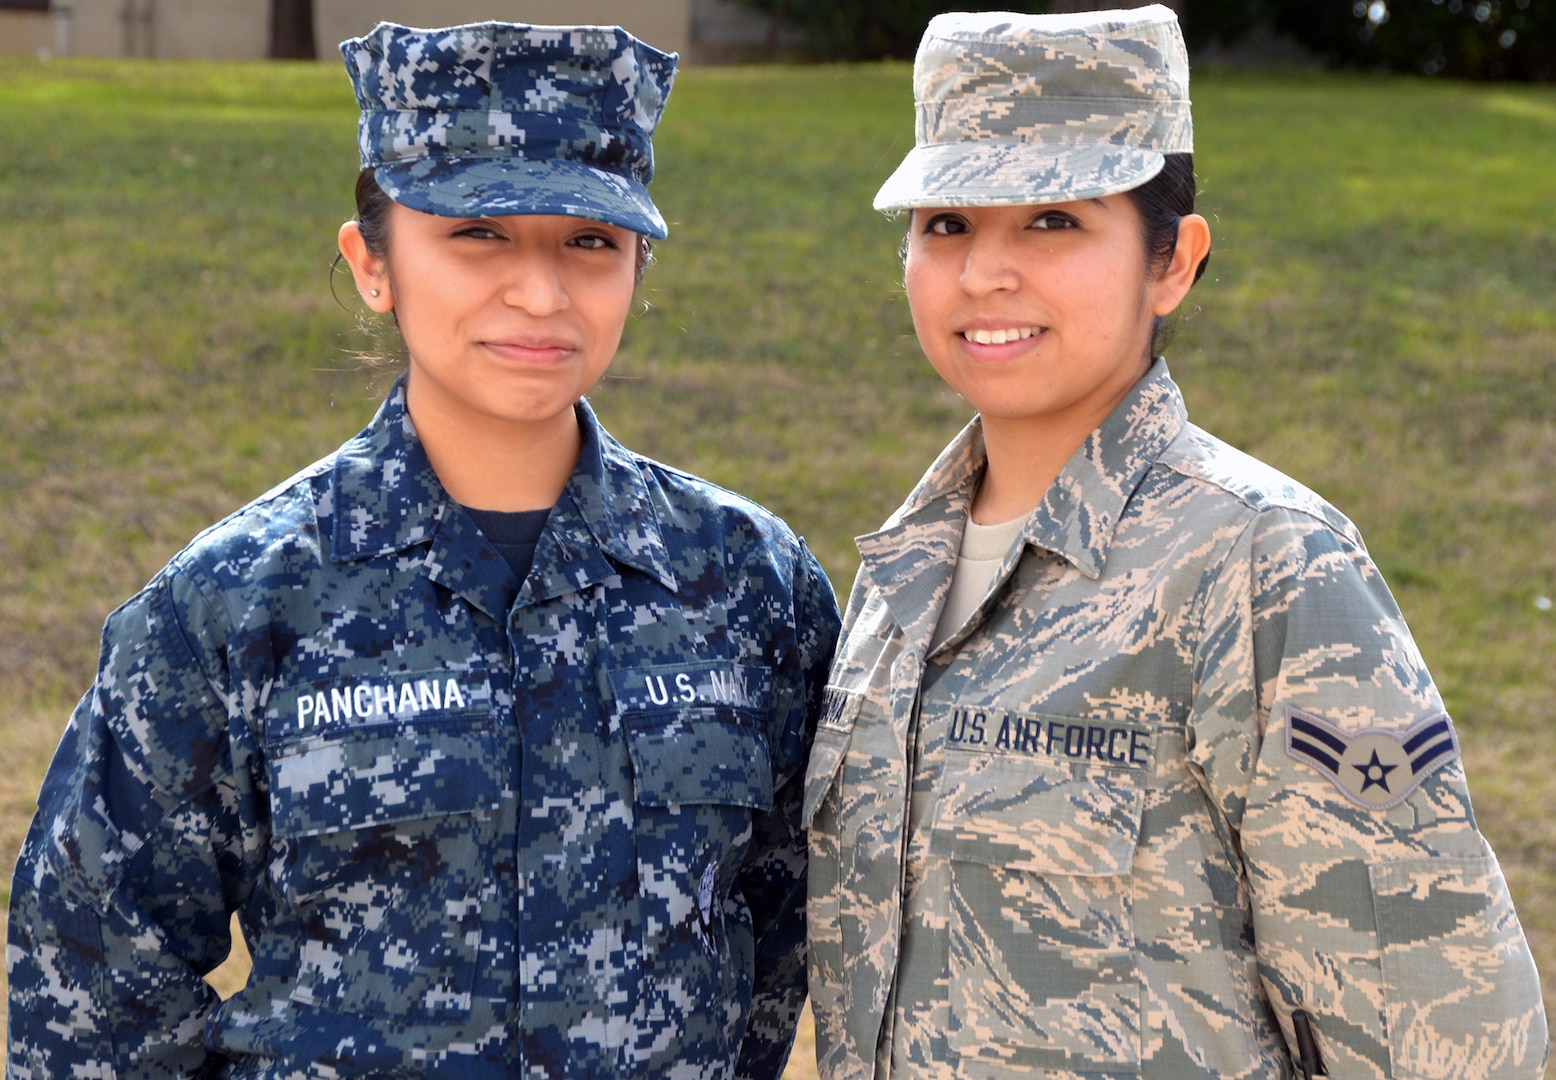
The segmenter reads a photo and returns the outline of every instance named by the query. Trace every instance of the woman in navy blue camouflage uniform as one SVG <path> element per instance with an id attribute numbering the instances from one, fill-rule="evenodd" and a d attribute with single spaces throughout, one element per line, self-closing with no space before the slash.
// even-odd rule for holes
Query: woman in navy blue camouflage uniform
<path id="1" fill-rule="evenodd" d="M 339 245 L 367 305 L 397 320 L 409 366 L 370 426 L 338 451 L 205 532 L 106 622 L 98 680 L 77 709 L 46 780 L 16 875 L 11 907 L 9 1076 L 778 1076 L 804 995 L 805 838 L 798 825 L 800 784 L 839 618 L 828 582 L 800 539 L 754 503 L 623 449 L 581 400 L 613 359 L 650 238 L 667 234 L 644 184 L 675 61 L 615 29 L 480 25 L 429 31 L 386 25 L 341 46 L 362 107 L 360 218 L 342 227 Z M 248 985 L 223 1003 L 201 978 L 227 957 L 234 912 L 254 957 Z"/>

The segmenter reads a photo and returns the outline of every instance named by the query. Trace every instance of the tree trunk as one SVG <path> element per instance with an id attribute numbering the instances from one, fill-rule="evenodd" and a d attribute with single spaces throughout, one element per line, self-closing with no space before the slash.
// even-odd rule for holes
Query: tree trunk
<path id="1" fill-rule="evenodd" d="M 313 24 L 313 0 L 270 0 L 270 39 L 268 55 L 274 59 L 317 59 L 317 54 Z"/>

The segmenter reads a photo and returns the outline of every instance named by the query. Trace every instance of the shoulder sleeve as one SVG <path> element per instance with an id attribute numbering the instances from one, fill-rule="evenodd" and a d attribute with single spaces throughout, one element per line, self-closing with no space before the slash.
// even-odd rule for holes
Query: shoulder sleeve
<path id="1" fill-rule="evenodd" d="M 832 588 L 816 560 L 802 544 L 794 582 L 794 646 L 778 676 L 787 686 L 777 697 L 784 714 L 778 725 L 780 746 L 774 746 L 775 793 L 773 810 L 756 818 L 750 853 L 740 879 L 752 916 L 755 941 L 755 968 L 751 1015 L 740 1050 L 736 1075 L 743 1080 L 776 1080 L 782 1074 L 806 994 L 805 920 L 807 849 L 801 818 L 804 770 L 823 702 L 826 678 L 837 639 L 839 615 Z"/>
<path id="2" fill-rule="evenodd" d="M 118 1075 L 131 1068 L 169 1075 L 191 1075 L 203 1067 L 202 1020 L 217 998 L 200 977 L 224 960 L 230 948 L 229 915 L 243 888 L 242 849 L 223 695 L 215 677 L 221 651 L 184 627 L 217 634 L 211 614 L 190 583 L 166 572 L 110 616 L 104 629 L 97 681 L 75 710 L 46 777 L 14 880 L 9 921 L 9 1065 L 17 1075 Z"/>
<path id="3" fill-rule="evenodd" d="M 1304 514 L 1276 509 L 1257 516 L 1233 547 L 1208 595 L 1196 672 L 1193 745 L 1213 800 L 1243 856 L 1261 977 L 1295 1057 L 1292 1012 L 1307 1011 L 1331 1075 L 1383 1077 L 1537 1078 L 1542 1072 L 1548 1042 L 1537 973 L 1496 858 L 1476 827 L 1452 724 L 1392 597 L 1358 539 Z"/>

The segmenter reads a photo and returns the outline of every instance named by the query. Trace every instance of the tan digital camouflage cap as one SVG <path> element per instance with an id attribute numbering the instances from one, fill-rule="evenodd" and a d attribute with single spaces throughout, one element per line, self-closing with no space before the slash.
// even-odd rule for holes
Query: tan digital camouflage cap
<path id="1" fill-rule="evenodd" d="M 615 224 L 658 239 L 667 235 L 666 224 L 646 190 L 653 173 L 652 139 L 673 82 L 678 57 L 643 44 L 618 27 L 533 25 L 493 22 L 428 30 L 382 22 L 368 34 L 340 44 L 360 108 L 359 140 L 362 168 L 373 168 L 380 187 L 394 200 L 417 211 L 453 217 L 547 214 L 584 217 Z"/>
<path id="2" fill-rule="evenodd" d="M 1193 151 L 1186 47 L 1174 13 L 1162 5 L 1139 8 L 1036 16 L 1007 12 L 947 13 L 930 20 L 915 61 L 916 145 L 875 196 L 878 211 L 938 206 L 1020 205 L 1094 198 L 1135 188 L 1161 171 L 1164 154 Z"/>

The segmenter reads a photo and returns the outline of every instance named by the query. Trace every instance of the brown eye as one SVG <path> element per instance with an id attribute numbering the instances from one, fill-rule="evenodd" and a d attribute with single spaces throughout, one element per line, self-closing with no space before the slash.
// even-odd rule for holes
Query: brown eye
<path id="1" fill-rule="evenodd" d="M 1031 227 L 1041 230 L 1059 230 L 1079 227 L 1078 221 L 1070 215 L 1059 212 L 1047 212 L 1037 216 L 1033 221 Z"/>

